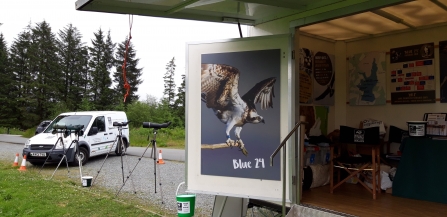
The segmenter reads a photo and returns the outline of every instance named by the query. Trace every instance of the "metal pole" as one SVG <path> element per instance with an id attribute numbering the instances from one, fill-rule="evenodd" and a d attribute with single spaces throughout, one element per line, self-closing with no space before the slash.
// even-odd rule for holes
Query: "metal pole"
<path id="1" fill-rule="evenodd" d="M 285 203 L 286 193 L 286 164 L 287 160 L 286 153 L 286 147 L 283 147 L 283 163 L 282 161 L 283 169 L 283 184 L 282 201 L 282 216 L 285 217 L 286 215 L 286 207 Z"/>

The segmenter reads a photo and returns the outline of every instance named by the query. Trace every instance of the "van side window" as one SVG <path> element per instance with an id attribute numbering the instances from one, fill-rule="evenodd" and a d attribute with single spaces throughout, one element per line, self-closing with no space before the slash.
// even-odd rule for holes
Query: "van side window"
<path id="1" fill-rule="evenodd" d="M 96 127 L 98 128 L 98 132 L 104 132 L 106 128 L 105 127 L 105 120 L 104 116 L 97 116 L 92 125 L 92 127 Z"/>

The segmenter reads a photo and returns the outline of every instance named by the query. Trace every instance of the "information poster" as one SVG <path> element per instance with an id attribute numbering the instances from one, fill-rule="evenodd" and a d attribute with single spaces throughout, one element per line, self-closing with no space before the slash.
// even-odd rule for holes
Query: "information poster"
<path id="1" fill-rule="evenodd" d="M 439 52 L 440 76 L 440 102 L 442 103 L 446 103 L 447 101 L 447 41 L 442 41 L 440 42 L 439 43 Z"/>
<path id="2" fill-rule="evenodd" d="M 313 61 L 313 52 L 310 50 L 306 48 L 300 48 L 299 56 L 300 60 L 299 81 L 299 102 L 303 104 L 308 104 L 312 103 L 312 83 Z"/>
<path id="3" fill-rule="evenodd" d="M 280 180 L 280 167 L 279 158 L 273 167 L 269 165 L 270 156 L 281 142 L 280 133 L 280 85 L 280 71 L 281 53 L 280 49 L 264 50 L 222 53 L 201 54 L 201 61 L 202 65 L 201 72 L 201 160 L 201 175 L 209 175 L 268 180 Z"/>
<path id="4" fill-rule="evenodd" d="M 368 52 L 366 53 L 361 53 L 351 56 L 348 63 L 349 77 L 349 105 L 386 105 L 386 52 Z"/>
<path id="5" fill-rule="evenodd" d="M 391 93 L 391 104 L 410 104 L 431 103 L 435 103 L 435 78 L 434 55 L 434 43 L 429 43 L 423 44 L 390 49 L 390 59 L 391 81 L 390 85 Z"/>
<path id="6" fill-rule="evenodd" d="M 335 99 L 334 95 L 335 91 L 335 67 L 334 63 L 335 63 L 334 55 L 330 55 L 324 52 L 317 52 L 313 58 L 314 66 L 313 71 L 313 88 L 314 104 L 319 105 L 334 105 Z"/>

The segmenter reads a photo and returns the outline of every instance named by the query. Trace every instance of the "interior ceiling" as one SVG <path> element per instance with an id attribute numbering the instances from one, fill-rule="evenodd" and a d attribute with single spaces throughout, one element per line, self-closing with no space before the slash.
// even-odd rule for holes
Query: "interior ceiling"
<path id="1" fill-rule="evenodd" d="M 403 30 L 420 28 L 432 25 L 447 23 L 447 0 L 321 0 L 77 0 L 76 5 L 76 10 L 141 15 L 159 17 L 205 21 L 218 22 L 239 22 L 245 25 L 258 25 L 276 20 L 281 18 L 291 22 L 296 26 L 300 26 L 302 32 L 334 40 L 347 40 Z"/>

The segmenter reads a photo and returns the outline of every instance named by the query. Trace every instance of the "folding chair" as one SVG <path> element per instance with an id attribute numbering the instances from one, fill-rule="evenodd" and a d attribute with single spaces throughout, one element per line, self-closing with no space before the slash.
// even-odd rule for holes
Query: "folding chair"
<path id="1" fill-rule="evenodd" d="M 404 136 L 408 136 L 408 131 L 406 130 L 401 129 L 392 125 L 391 125 L 389 129 L 389 137 L 387 143 L 386 141 L 387 147 L 387 154 L 391 153 L 390 152 L 390 147 L 391 143 L 397 143 L 401 144 L 402 143 L 402 139 Z"/>
<path id="2" fill-rule="evenodd" d="M 372 189 L 367 186 L 364 181 L 358 178 L 358 182 L 362 185 L 373 195 L 373 199 L 376 199 L 376 192 L 381 193 L 380 188 L 380 152 L 381 142 L 380 138 L 379 127 L 376 127 L 364 129 L 360 129 L 344 126 L 340 126 L 340 132 L 339 143 L 331 146 L 330 176 L 330 193 L 333 193 L 334 190 L 342 184 L 351 178 L 361 176 L 372 184 Z M 371 150 L 371 156 L 365 155 L 360 157 L 341 150 L 344 144 L 355 144 L 356 148 L 363 146 Z M 348 176 L 342 180 L 340 180 L 340 170 L 343 170 L 347 172 Z M 338 182 L 334 184 L 334 174 L 336 168 L 338 175 Z M 371 171 L 372 174 L 372 178 L 367 177 L 363 172 L 365 171 Z M 338 154 L 334 156 L 334 147 L 338 145 Z"/>

